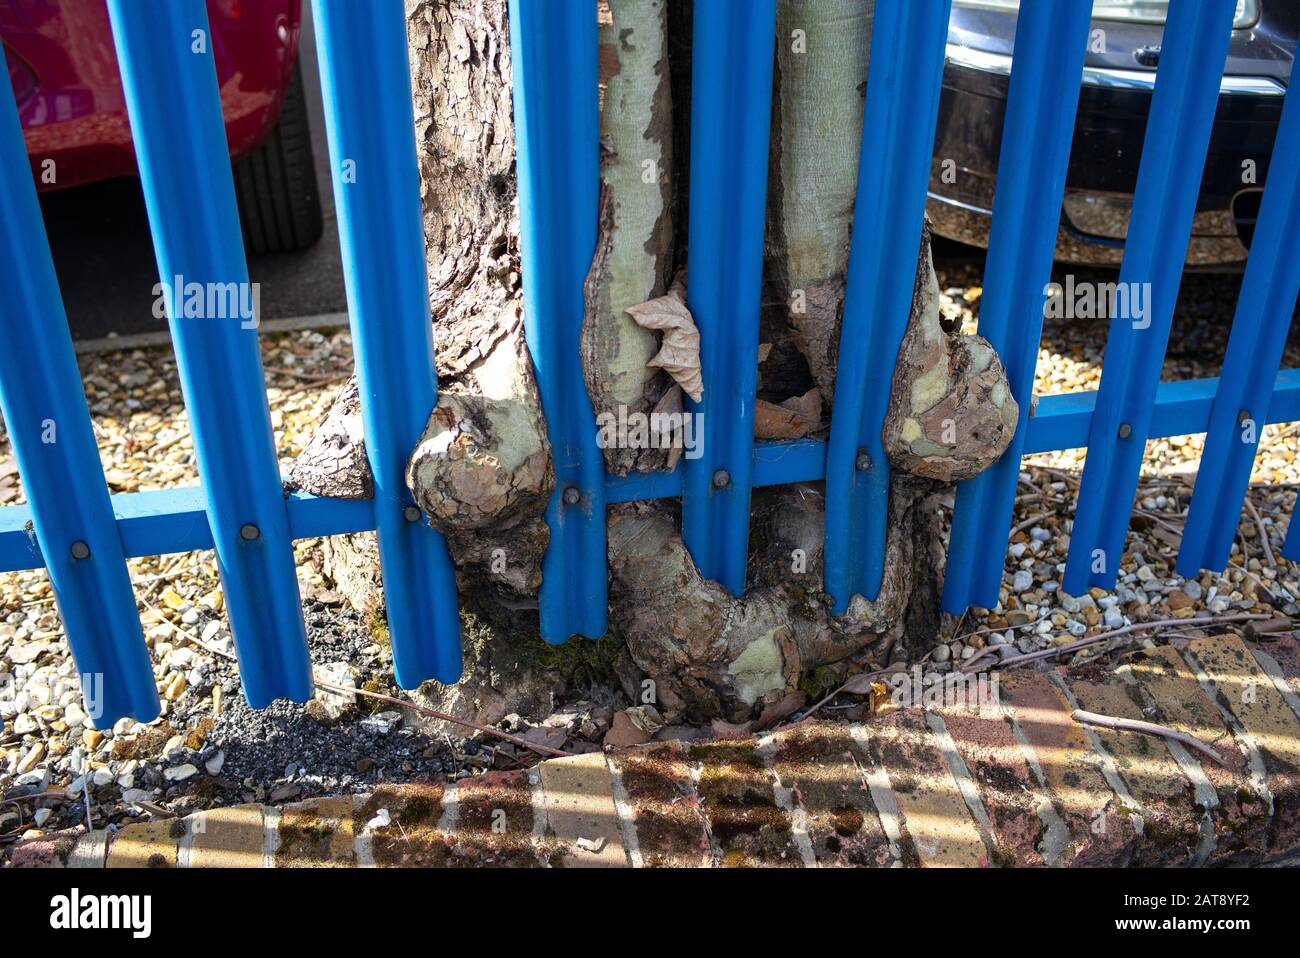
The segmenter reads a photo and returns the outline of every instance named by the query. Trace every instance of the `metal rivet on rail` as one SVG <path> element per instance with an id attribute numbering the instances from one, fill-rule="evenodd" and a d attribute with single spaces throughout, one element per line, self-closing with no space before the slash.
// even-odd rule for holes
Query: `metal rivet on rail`
<path id="1" fill-rule="evenodd" d="M 90 556 L 90 550 L 88 544 L 82 540 L 77 540 L 72 543 L 71 548 L 71 554 L 74 559 L 83 560 Z"/>
<path id="2" fill-rule="evenodd" d="M 1236 421 L 1240 424 L 1245 424 L 1251 418 L 1248 410 L 1244 409 L 1240 410 Z"/>
<path id="3" fill-rule="evenodd" d="M 419 508 L 413 505 L 409 505 L 404 508 L 403 513 L 404 519 L 408 522 L 416 522 L 420 519 L 421 513 Z"/>
<path id="4" fill-rule="evenodd" d="M 260 536 L 260 530 L 254 523 L 246 523 L 240 527 L 240 535 L 243 540 L 250 541 L 257 540 Z"/>
<path id="5" fill-rule="evenodd" d="M 1119 438 L 1126 439 L 1132 434 L 1132 426 L 1128 423 L 1122 423 L 1119 427 L 1118 434 Z"/>
<path id="6" fill-rule="evenodd" d="M 569 486 L 564 490 L 562 498 L 564 504 L 571 506 L 577 505 L 581 500 L 581 491 L 575 486 Z"/>
<path id="7" fill-rule="evenodd" d="M 865 450 L 860 449 L 855 460 L 855 466 L 858 471 L 868 471 L 872 466 L 872 460 Z"/>
<path id="8" fill-rule="evenodd" d="M 714 488 L 723 489 L 728 487 L 730 483 L 730 476 L 728 471 L 724 469 L 718 469 L 713 475 L 712 480 Z"/>

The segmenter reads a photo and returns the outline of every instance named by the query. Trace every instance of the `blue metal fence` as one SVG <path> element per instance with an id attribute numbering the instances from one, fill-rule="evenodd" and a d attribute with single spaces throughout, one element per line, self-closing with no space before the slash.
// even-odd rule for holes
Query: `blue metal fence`
<path id="1" fill-rule="evenodd" d="M 444 541 L 422 518 L 403 482 L 403 467 L 436 396 L 402 6 L 397 0 L 314 0 L 330 155 L 374 500 L 357 502 L 281 492 L 254 324 L 190 317 L 172 301 L 167 309 L 200 471 L 201 487 L 107 496 L 12 95 L 0 89 L 0 401 L 29 502 L 0 510 L 0 572 L 47 567 L 79 672 L 104 676 L 100 723 L 155 717 L 158 703 L 125 558 L 215 548 L 246 695 L 253 705 L 310 695 L 311 681 L 291 547 L 293 539 L 377 530 L 397 677 L 403 688 L 460 675 L 456 589 Z M 874 598 L 882 574 L 889 473 L 880 438 L 892 371 L 907 321 L 935 123 L 949 0 L 877 0 L 854 229 L 830 441 L 752 442 L 752 432 L 775 1 L 696 0 L 693 81 L 689 301 L 702 333 L 704 453 L 669 473 L 605 476 L 578 362 L 584 279 L 594 247 L 598 188 L 595 8 L 590 0 L 510 0 L 526 325 L 559 481 L 546 515 L 552 536 L 542 569 L 541 630 L 548 642 L 604 633 L 606 614 L 605 504 L 682 496 L 684 537 L 701 568 L 736 594 L 743 591 L 750 492 L 755 486 L 826 480 L 826 591 L 839 612 L 855 592 Z M 1121 280 L 1151 283 L 1156 298 L 1149 326 L 1112 325 L 1100 390 L 1030 400 L 1052 250 L 1063 189 L 1091 2 L 1025 3 L 1017 31 L 980 326 L 1003 358 L 1022 416 L 1010 450 L 995 467 L 958 488 L 943 604 L 950 611 L 996 604 L 1021 455 L 1089 446 L 1065 579 L 1066 590 L 1113 586 L 1146 439 L 1208 432 L 1178 565 L 1185 576 L 1226 562 L 1262 426 L 1300 419 L 1300 370 L 1277 370 L 1300 283 L 1300 163 L 1272 163 L 1221 379 L 1158 382 L 1201 170 L 1220 77 L 1234 0 L 1171 4 Z M 247 279 L 203 0 L 108 1 L 162 281 L 238 285 Z M 1287 96 L 1274 155 L 1300 156 L 1300 100 Z M 1300 533 L 1292 527 L 1282 554 L 1300 560 Z"/>

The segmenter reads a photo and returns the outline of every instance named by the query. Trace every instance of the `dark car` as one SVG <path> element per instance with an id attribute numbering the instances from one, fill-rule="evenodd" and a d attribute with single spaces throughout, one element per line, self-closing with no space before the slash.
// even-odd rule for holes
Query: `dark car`
<path id="1" fill-rule="evenodd" d="M 1087 51 L 1056 249 L 1056 259 L 1070 263 L 1110 265 L 1121 261 L 1169 0 L 1095 0 L 1092 27 L 1104 30 L 1105 52 Z M 1300 4 L 1294 0 L 1239 0 L 1187 256 L 1189 267 L 1237 268 L 1246 258 L 1300 32 Z M 971 244 L 987 246 L 1018 7 L 1018 0 L 954 0 L 927 209 L 937 234 Z"/>
<path id="2" fill-rule="evenodd" d="M 312 157 L 301 77 L 295 60 L 301 13 L 300 0 L 207 0 L 211 39 L 241 220 L 247 245 L 254 252 L 280 252 L 308 247 L 322 236 L 322 217 Z M 116 177 L 138 174 L 105 0 L 0 0 L 0 35 L 36 184 L 44 192 Z"/>

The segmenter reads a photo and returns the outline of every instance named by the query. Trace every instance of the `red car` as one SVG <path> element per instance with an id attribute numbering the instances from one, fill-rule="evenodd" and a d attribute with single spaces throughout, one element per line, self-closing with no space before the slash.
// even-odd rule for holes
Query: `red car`
<path id="1" fill-rule="evenodd" d="M 314 244 L 323 230 L 300 72 L 295 59 L 300 23 L 300 0 L 206 0 L 213 49 L 241 219 L 248 249 L 258 253 L 297 250 Z M 138 175 L 105 0 L 0 0 L 0 36 L 36 183 L 40 190 L 62 189 L 109 178 Z"/>

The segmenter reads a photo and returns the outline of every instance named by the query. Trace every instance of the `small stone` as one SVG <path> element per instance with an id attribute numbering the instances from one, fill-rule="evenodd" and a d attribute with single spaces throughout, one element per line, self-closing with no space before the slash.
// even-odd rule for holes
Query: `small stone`
<path id="1" fill-rule="evenodd" d="M 273 803 L 286 801 L 299 795 L 301 791 L 301 786 L 297 783 L 282 783 L 273 787 L 269 796 L 269 801 Z"/>
<path id="2" fill-rule="evenodd" d="M 183 781 L 188 779 L 198 773 L 198 768 L 189 762 L 181 765 L 165 769 L 163 773 L 165 778 L 169 781 Z"/>
<path id="3" fill-rule="evenodd" d="M 933 662 L 940 663 L 946 662 L 950 659 L 951 652 L 947 645 L 942 644 L 935 646 L 931 657 Z"/>
<path id="4" fill-rule="evenodd" d="M 32 771 L 45 755 L 46 749 L 44 742 L 37 742 L 26 754 L 19 762 L 15 769 L 15 774 L 21 776 Z"/>
<path id="5" fill-rule="evenodd" d="M 1141 565 L 1137 571 L 1137 578 L 1145 583 L 1155 579 L 1155 572 L 1147 565 Z"/>
<path id="6" fill-rule="evenodd" d="M 1123 617 L 1118 608 L 1112 606 L 1105 610 L 1103 617 L 1103 623 L 1107 629 L 1117 629 L 1123 626 Z"/>
<path id="7" fill-rule="evenodd" d="M 1192 607 L 1195 603 L 1193 599 L 1183 591 L 1172 591 L 1167 597 L 1167 603 L 1170 609 L 1176 611 Z"/>
<path id="8" fill-rule="evenodd" d="M 1189 579 L 1184 584 L 1182 590 L 1187 596 L 1193 600 L 1199 600 L 1204 592 L 1199 582 L 1193 579 Z"/>
<path id="9" fill-rule="evenodd" d="M 1012 591 L 1016 593 L 1023 593 L 1029 590 L 1033 584 L 1033 574 L 1027 570 L 1019 570 L 1014 574 L 1012 586 Z"/>
<path id="10" fill-rule="evenodd" d="M 138 788 L 128 788 L 123 791 L 121 796 L 123 801 L 129 804 L 143 801 L 147 801 L 151 798 L 152 794 L 150 790 Z"/>
<path id="11" fill-rule="evenodd" d="M 39 727 L 34 717 L 26 712 L 17 715 L 13 724 L 13 733 L 20 735 L 25 735 L 35 733 Z"/>
<path id="12" fill-rule="evenodd" d="M 611 727 L 604 737 L 603 744 L 610 747 L 622 748 L 644 743 L 650 741 L 651 735 L 644 729 L 637 725 L 625 711 L 614 712 Z M 559 743 L 562 745 L 565 737 L 562 730 Z"/>
<path id="13" fill-rule="evenodd" d="M 103 787 L 108 785 L 113 781 L 114 777 L 112 771 L 106 766 L 101 766 L 93 771 L 91 778 L 92 783 L 97 787 Z"/>
<path id="14" fill-rule="evenodd" d="M 224 750 L 220 750 L 205 762 L 205 768 L 210 775 L 215 776 L 219 774 L 224 764 L 225 758 L 225 754 Z"/>
<path id="15" fill-rule="evenodd" d="M 186 679 L 184 674 L 177 672 L 167 685 L 163 694 L 163 698 L 170 702 L 177 700 L 182 694 L 186 687 Z"/>
<path id="16" fill-rule="evenodd" d="M 53 809 L 46 807 L 36 809 L 33 815 L 33 824 L 39 828 L 43 828 L 46 823 L 53 814 Z"/>

